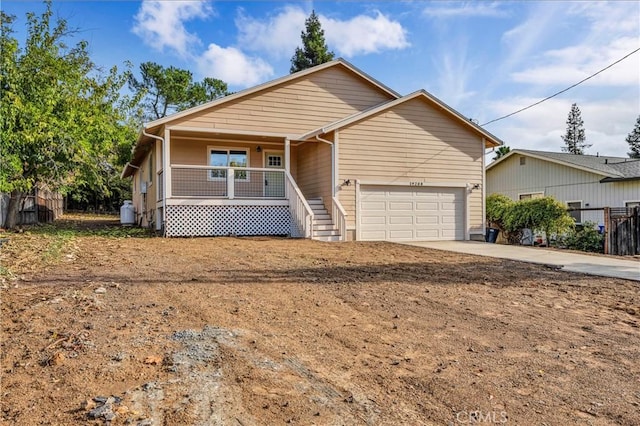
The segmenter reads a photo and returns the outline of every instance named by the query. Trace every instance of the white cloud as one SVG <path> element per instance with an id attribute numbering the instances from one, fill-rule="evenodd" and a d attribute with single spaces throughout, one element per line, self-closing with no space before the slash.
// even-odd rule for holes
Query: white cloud
<path id="1" fill-rule="evenodd" d="M 274 57 L 290 57 L 293 53 L 295 49 L 300 43 L 300 36 L 301 32 L 304 28 L 304 22 L 308 15 L 301 8 L 292 6 L 286 6 L 280 13 L 265 20 L 260 20 L 247 16 L 241 11 L 236 19 L 235 23 L 239 33 L 238 38 L 239 45 L 243 46 L 246 50 L 259 51 L 266 55 Z"/>
<path id="2" fill-rule="evenodd" d="M 401 49 L 409 46 L 406 31 L 398 21 L 393 21 L 377 10 L 375 17 L 360 15 L 349 20 L 343 21 L 321 16 L 320 20 L 325 32 L 325 37 L 329 46 L 333 46 L 339 54 L 349 57 L 361 54 L 377 53 L 384 50 Z"/>
<path id="3" fill-rule="evenodd" d="M 374 16 L 359 15 L 347 20 L 342 20 L 320 15 L 319 17 L 329 49 L 341 56 L 351 57 L 353 56 L 380 52 L 384 50 L 401 49 L 409 46 L 406 31 L 400 23 L 377 11 Z M 278 13 L 265 20 L 261 20 L 247 16 L 241 13 L 235 22 L 239 32 L 239 45 L 248 50 L 261 52 L 272 57 L 283 57 L 292 55 L 296 47 L 301 44 L 300 35 L 304 28 L 304 23 L 308 15 L 302 8 L 295 6 L 287 6 Z"/>
<path id="4" fill-rule="evenodd" d="M 436 6 L 432 5 L 423 10 L 423 14 L 428 17 L 443 18 L 479 17 L 491 17 L 500 18 L 508 16 L 508 14 L 505 10 L 501 9 L 499 2 L 465 2 L 461 3 L 457 2 L 443 2 Z"/>
<path id="5" fill-rule="evenodd" d="M 247 56 L 239 49 L 232 47 L 225 48 L 212 43 L 208 48 L 197 60 L 197 65 L 200 73 L 206 76 L 212 76 L 220 79 L 232 86 L 241 86 L 246 87 L 255 85 L 264 81 L 273 75 L 273 69 L 270 65 L 260 58 Z"/>
<path id="6" fill-rule="evenodd" d="M 529 64 L 522 63 L 519 70 L 510 75 L 515 82 L 543 85 L 569 85 L 575 83 L 604 68 L 636 49 L 638 44 L 640 6 L 635 2 L 618 2 L 614 3 L 598 2 L 571 3 L 563 12 L 578 24 L 566 29 L 565 36 L 554 41 L 556 45 L 566 39 L 566 45 L 559 47 L 547 48 L 529 57 Z M 626 59 L 585 84 L 594 85 L 635 85 L 639 84 L 640 53 Z M 516 28 L 505 35 L 505 40 L 519 39 L 527 34 L 523 29 L 537 26 L 539 21 L 538 16 L 533 16 L 528 22 L 532 24 Z"/>
<path id="7" fill-rule="evenodd" d="M 455 107 L 460 107 L 466 101 L 477 93 L 468 89 L 468 83 L 474 72 L 478 68 L 469 59 L 467 41 L 459 38 L 448 45 L 446 49 L 442 49 L 440 55 L 434 60 L 434 66 L 437 70 L 438 80 L 438 89 L 435 91 L 438 97 L 446 101 L 446 103 Z"/>
<path id="8" fill-rule="evenodd" d="M 183 24 L 187 21 L 198 18 L 202 19 L 211 15 L 212 9 L 209 3 L 198 1 L 154 1 L 144 0 L 135 18 L 134 33 L 142 38 L 145 43 L 155 49 L 162 51 L 166 47 L 174 50 L 182 56 L 186 56 L 194 43 L 199 45 L 200 41 L 196 35 L 188 32 Z"/>

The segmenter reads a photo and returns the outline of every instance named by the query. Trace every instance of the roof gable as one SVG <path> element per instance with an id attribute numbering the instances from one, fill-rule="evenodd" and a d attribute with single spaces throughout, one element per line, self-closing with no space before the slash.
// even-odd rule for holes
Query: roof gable
<path id="1" fill-rule="evenodd" d="M 145 124 L 143 127 L 149 131 L 164 124 L 168 124 L 186 117 L 236 101 L 243 99 L 255 94 L 275 87 L 284 85 L 331 68 L 340 68 L 346 71 L 355 77 L 370 85 L 391 99 L 401 97 L 398 93 L 388 87 L 357 68 L 344 59 L 341 58 L 310 68 L 272 80 L 259 85 L 248 88 L 232 94 L 200 105 L 153 121 Z"/>
<path id="2" fill-rule="evenodd" d="M 414 99 L 420 99 L 442 111 L 456 121 L 463 127 L 484 138 L 488 147 L 493 147 L 503 145 L 503 142 L 498 138 L 458 112 L 431 94 L 424 90 L 420 90 L 403 97 L 381 104 L 326 125 L 301 136 L 300 139 L 306 139 L 331 132 L 368 118 L 372 116 L 391 109 Z"/>
<path id="3" fill-rule="evenodd" d="M 640 178 L 640 160 L 631 159 L 622 157 L 581 155 L 566 153 L 516 149 L 511 151 L 506 155 L 487 166 L 487 171 L 499 165 L 514 155 L 522 155 L 562 165 L 568 167 L 601 175 L 609 180 L 628 179 Z"/>

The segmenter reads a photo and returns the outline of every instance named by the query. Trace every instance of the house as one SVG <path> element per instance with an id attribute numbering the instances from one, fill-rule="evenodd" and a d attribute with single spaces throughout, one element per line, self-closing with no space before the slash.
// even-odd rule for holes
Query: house
<path id="1" fill-rule="evenodd" d="M 498 193 L 506 195 L 515 200 L 550 196 L 566 204 L 568 208 L 581 209 L 569 212 L 578 223 L 593 222 L 604 225 L 603 207 L 632 207 L 640 204 L 640 160 L 621 157 L 598 156 L 516 149 L 486 167 L 487 195 Z"/>
<path id="2" fill-rule="evenodd" d="M 501 141 L 424 90 L 402 96 L 342 59 L 337 59 L 145 124 L 122 175 L 133 179 L 133 203 L 139 224 L 163 230 L 165 236 L 287 235 L 325 240 L 457 240 L 482 239 L 484 234 L 484 149 L 501 145 Z"/>

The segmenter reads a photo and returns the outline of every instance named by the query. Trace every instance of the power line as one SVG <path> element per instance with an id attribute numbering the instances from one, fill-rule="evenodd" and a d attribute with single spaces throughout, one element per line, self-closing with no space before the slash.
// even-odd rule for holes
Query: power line
<path id="1" fill-rule="evenodd" d="M 487 122 L 481 125 L 482 126 L 504 119 L 524 111 L 542 103 L 577 86 L 601 73 L 622 61 L 640 50 L 640 48 L 638 48 L 623 57 L 591 75 L 576 83 L 554 94 L 532 104 L 528 106 L 506 115 Z"/>

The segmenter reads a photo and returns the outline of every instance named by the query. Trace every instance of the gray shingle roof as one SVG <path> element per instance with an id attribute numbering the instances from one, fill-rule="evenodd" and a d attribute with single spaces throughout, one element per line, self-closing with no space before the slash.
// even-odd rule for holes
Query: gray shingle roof
<path id="1" fill-rule="evenodd" d="M 621 157 L 585 155 L 580 155 L 565 153 L 540 151 L 519 149 L 516 149 L 512 152 L 518 152 L 542 158 L 547 158 L 557 162 L 561 162 L 583 168 L 589 169 L 613 179 L 627 179 L 640 178 L 640 159 L 633 159 Z"/>

